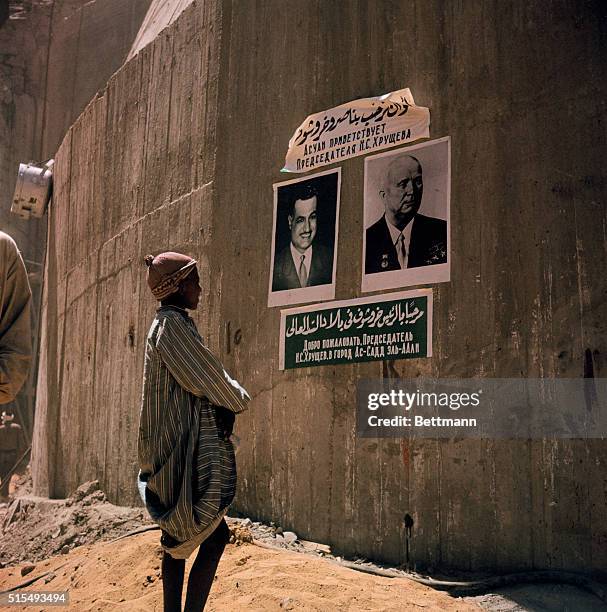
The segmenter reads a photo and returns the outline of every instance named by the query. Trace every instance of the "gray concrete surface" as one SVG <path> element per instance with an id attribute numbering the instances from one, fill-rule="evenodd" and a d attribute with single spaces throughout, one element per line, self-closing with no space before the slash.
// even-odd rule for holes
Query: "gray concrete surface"
<path id="1" fill-rule="evenodd" d="M 47 223 L 34 220 L 28 223 L 9 213 L 17 175 L 19 162 L 41 159 L 41 144 L 44 127 L 44 95 L 46 87 L 46 72 L 52 7 L 47 4 L 31 1 L 23 3 L 22 11 L 17 12 L 14 7 L 11 16 L 0 28 L 0 224 L 5 231 L 11 234 L 20 246 L 25 260 L 32 263 L 29 269 L 41 277 L 41 270 L 44 236 Z"/>
<path id="2" fill-rule="evenodd" d="M 98 90 L 104 87 L 110 75 L 121 66 L 137 33 L 151 0 L 136 0 L 126 3 L 115 0 L 25 0 L 11 3 L 11 16 L 0 28 L 0 80 L 1 84 L 0 135 L 0 222 L 17 240 L 27 260 L 42 264 L 46 221 L 23 221 L 9 213 L 19 162 L 46 159 L 53 156 L 67 130 Z"/>
<path id="3" fill-rule="evenodd" d="M 46 88 L 46 71 L 52 12 L 52 6 L 30 0 L 22 2 L 21 6 L 11 5 L 8 19 L 0 27 L 0 229 L 12 235 L 21 250 L 27 269 L 34 297 L 33 319 L 36 330 L 40 299 L 43 271 L 43 260 L 46 220 L 25 221 L 10 213 L 10 209 L 20 162 L 25 162 L 42 159 L 41 148 L 44 125 L 44 96 Z M 33 411 L 35 399 L 36 373 L 34 368 L 29 379 L 15 401 L 3 408 L 14 413 L 30 438 L 33 426 Z"/>
<path id="4" fill-rule="evenodd" d="M 45 102 L 44 154 L 50 156 L 55 152 L 69 127 L 99 90 L 104 88 L 108 79 L 123 63 L 149 7 L 151 0 L 71 0 L 53 0 L 52 36 L 48 54 L 48 83 Z"/>
<path id="5" fill-rule="evenodd" d="M 67 130 L 98 90 L 104 87 L 110 75 L 122 65 L 151 0 L 133 0 L 125 3 L 119 0 L 23 0 L 10 3 L 10 17 L 0 28 L 0 228 L 12 235 L 22 251 L 28 270 L 34 296 L 33 321 L 34 346 L 37 348 L 39 307 L 42 281 L 47 222 L 47 218 L 22 220 L 9 212 L 20 162 L 45 160 L 53 156 Z M 18 419 L 31 435 L 35 397 L 36 370 L 34 366 L 29 382 L 9 410 L 16 411 Z"/>
<path id="6" fill-rule="evenodd" d="M 152 0 L 148 10 L 132 45 L 127 58 L 129 60 L 158 36 L 160 32 L 176 20 L 187 7 L 191 4 L 193 0 Z"/>
<path id="7" fill-rule="evenodd" d="M 135 503 L 136 445 L 144 340 L 155 306 L 145 286 L 142 256 L 170 248 L 194 254 L 200 260 L 204 294 L 197 320 L 209 343 L 254 396 L 250 412 L 238 418 L 240 481 L 236 509 L 262 520 L 275 520 L 304 539 L 329 543 L 336 553 L 404 563 L 404 513 L 412 515 L 411 566 L 507 570 L 548 567 L 581 570 L 607 568 L 607 444 L 603 441 L 360 440 L 355 437 L 355 383 L 360 377 L 401 376 L 466 377 L 605 376 L 606 218 L 605 201 L 605 13 L 599 2 L 446 3 L 433 1 L 262 2 L 196 1 L 112 77 L 106 90 L 83 113 L 66 137 L 57 155 L 57 195 L 51 212 L 34 474 L 36 493 L 63 496 L 80 482 L 97 477 L 113 503 Z M 290 136 L 307 114 L 357 98 L 406 87 L 432 112 L 432 137 L 452 136 L 452 282 L 434 286 L 434 356 L 430 359 L 278 371 L 279 309 L 266 308 L 272 219 L 272 183 L 286 178 L 279 173 Z M 363 158 L 343 162 L 336 299 L 360 296 Z"/>

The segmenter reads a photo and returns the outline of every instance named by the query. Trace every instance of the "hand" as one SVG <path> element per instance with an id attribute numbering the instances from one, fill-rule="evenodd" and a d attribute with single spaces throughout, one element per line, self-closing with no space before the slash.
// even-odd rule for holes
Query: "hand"
<path id="1" fill-rule="evenodd" d="M 232 433 L 235 419 L 235 414 L 231 411 L 223 407 L 215 406 L 215 414 L 219 437 L 224 441 L 228 441 Z"/>

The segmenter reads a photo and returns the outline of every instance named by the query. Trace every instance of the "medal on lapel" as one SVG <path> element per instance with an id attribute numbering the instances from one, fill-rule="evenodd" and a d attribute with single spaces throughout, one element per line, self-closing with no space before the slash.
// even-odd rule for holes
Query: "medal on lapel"
<path id="1" fill-rule="evenodd" d="M 388 254 L 382 254 L 381 264 L 380 265 L 382 269 L 384 269 L 388 268 L 389 263 L 388 262 Z"/>

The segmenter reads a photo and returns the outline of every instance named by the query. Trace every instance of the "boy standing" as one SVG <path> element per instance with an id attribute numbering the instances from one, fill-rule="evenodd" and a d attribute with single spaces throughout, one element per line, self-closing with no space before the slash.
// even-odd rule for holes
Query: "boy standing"
<path id="1" fill-rule="evenodd" d="M 223 518 L 235 494 L 236 474 L 234 451 L 230 438 L 235 415 L 245 410 L 249 397 L 246 391 L 226 373 L 222 365 L 206 347 L 186 309 L 197 309 L 201 290 L 195 259 L 178 253 L 169 252 L 146 257 L 148 284 L 154 296 L 161 304 L 147 336 L 138 447 L 140 471 L 138 482 L 141 495 L 152 518 L 162 529 L 161 544 L 164 550 L 162 563 L 164 611 L 181 610 L 181 598 L 186 558 L 199 546 L 199 551 L 189 575 L 185 609 L 198 611 L 204 608 L 220 558 L 229 539 L 229 530 Z"/>

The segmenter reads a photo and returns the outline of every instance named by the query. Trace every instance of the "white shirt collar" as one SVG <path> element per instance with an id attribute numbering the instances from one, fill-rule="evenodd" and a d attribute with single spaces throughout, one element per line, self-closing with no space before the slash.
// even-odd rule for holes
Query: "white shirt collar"
<path id="1" fill-rule="evenodd" d="M 295 248 L 292 242 L 290 242 L 290 247 L 291 253 L 296 270 L 299 274 L 299 268 L 301 263 L 301 259 L 302 255 L 306 256 L 305 257 L 303 262 L 308 278 L 309 278 L 312 255 L 313 246 L 312 245 L 302 254 Z"/>
<path id="2" fill-rule="evenodd" d="M 412 220 L 408 223 L 402 231 L 393 225 L 388 221 L 387 217 L 384 217 L 387 226 L 392 240 L 393 245 L 396 247 L 396 244 L 402 232 L 406 252 L 405 257 L 405 269 L 407 265 L 410 248 L 411 235 L 413 224 L 415 220 L 415 215 Z"/>
<path id="3" fill-rule="evenodd" d="M 402 233 L 404 237 L 407 250 L 409 246 L 412 228 L 415 218 L 415 216 L 405 227 L 402 231 L 390 223 L 386 217 L 385 221 L 391 236 L 393 244 L 395 245 L 401 233 Z"/>

